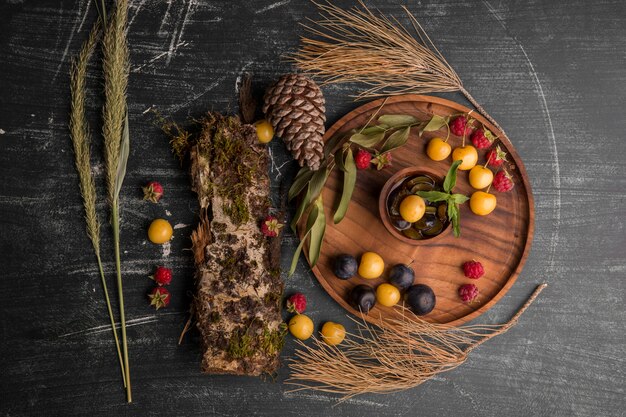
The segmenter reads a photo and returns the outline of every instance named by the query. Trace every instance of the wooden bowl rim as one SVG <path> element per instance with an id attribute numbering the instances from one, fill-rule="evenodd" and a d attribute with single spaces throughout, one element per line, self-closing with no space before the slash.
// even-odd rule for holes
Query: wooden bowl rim
<path id="1" fill-rule="evenodd" d="M 472 112 L 472 117 L 476 119 L 499 137 L 501 142 L 505 143 L 508 151 L 515 163 L 525 188 L 528 202 L 528 232 L 525 237 L 526 241 L 523 251 L 516 268 L 498 293 L 489 301 L 473 312 L 444 324 L 451 326 L 458 326 L 466 323 L 480 316 L 496 304 L 509 290 L 514 284 L 522 270 L 529 255 L 534 235 L 534 223 L 535 211 L 532 190 L 524 164 L 512 143 L 490 122 L 475 110 L 453 101 L 434 96 L 407 94 L 372 100 L 353 109 L 332 124 L 331 128 L 327 130 L 323 138 L 325 142 L 330 138 L 342 127 L 353 118 L 356 111 L 363 113 L 379 107 L 385 99 L 389 105 L 397 102 L 416 101 L 437 104 L 451 108 L 465 114 Z M 318 281 L 329 295 L 348 312 L 355 316 L 375 325 L 384 327 L 384 319 L 371 314 L 364 315 L 355 310 L 342 298 L 337 295 L 334 289 L 325 278 L 320 278 L 321 274 L 316 265 L 311 270 Z M 309 264 L 308 251 L 304 251 L 306 259 Z M 302 238 L 301 230 L 299 230 L 299 237 Z M 427 315 L 422 318 L 427 320 Z"/>
<path id="2" fill-rule="evenodd" d="M 450 231 L 451 227 L 449 222 L 441 233 L 432 237 L 418 240 L 409 238 L 403 235 L 394 228 L 390 221 L 387 206 L 387 199 L 392 190 L 392 187 L 401 180 L 414 174 L 425 174 L 432 177 L 437 182 L 443 182 L 443 178 L 434 172 L 426 168 L 416 166 L 412 167 L 407 167 L 400 170 L 393 174 L 385 183 L 379 194 L 379 216 L 387 231 L 394 237 L 404 243 L 416 246 L 420 246 L 435 242 Z"/>

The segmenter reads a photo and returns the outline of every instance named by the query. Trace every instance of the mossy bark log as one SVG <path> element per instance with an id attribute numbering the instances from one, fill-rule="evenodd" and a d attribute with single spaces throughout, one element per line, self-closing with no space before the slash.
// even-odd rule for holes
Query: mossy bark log
<path id="1" fill-rule="evenodd" d="M 285 332 L 281 317 L 282 281 L 277 271 L 279 267 L 280 238 L 267 238 L 260 232 L 259 223 L 268 214 L 270 185 L 268 170 L 269 158 L 267 148 L 257 142 L 254 129 L 249 125 L 242 125 L 238 118 L 209 113 L 201 122 L 201 131 L 190 150 L 193 189 L 197 193 L 201 211 L 200 223 L 192 235 L 193 248 L 196 267 L 197 292 L 194 303 L 195 317 L 203 345 L 202 371 L 208 373 L 223 373 L 249 375 L 271 374 L 277 370 Z"/>

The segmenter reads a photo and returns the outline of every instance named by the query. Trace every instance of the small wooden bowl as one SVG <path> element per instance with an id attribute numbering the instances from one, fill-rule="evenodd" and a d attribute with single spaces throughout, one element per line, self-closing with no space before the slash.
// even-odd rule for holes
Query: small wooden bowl
<path id="1" fill-rule="evenodd" d="M 395 228 L 391 222 L 390 216 L 388 212 L 387 203 L 388 198 L 392 191 L 396 189 L 405 178 L 418 175 L 426 175 L 432 178 L 439 184 L 443 184 L 443 179 L 438 175 L 429 169 L 420 167 L 408 167 L 397 172 L 387 180 L 382 189 L 379 196 L 379 214 L 383 224 L 390 234 L 402 242 L 413 245 L 421 245 L 431 243 L 435 240 L 448 233 L 450 229 L 450 222 L 448 222 L 442 231 L 438 234 L 432 237 L 417 240 L 407 237 Z"/>

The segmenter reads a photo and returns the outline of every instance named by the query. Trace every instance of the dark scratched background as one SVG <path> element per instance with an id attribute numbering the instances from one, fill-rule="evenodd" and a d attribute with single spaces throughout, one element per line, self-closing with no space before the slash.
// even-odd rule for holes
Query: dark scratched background
<path id="1" fill-rule="evenodd" d="M 189 235 L 197 220 L 197 203 L 184 168 L 174 159 L 150 109 L 183 121 L 209 110 L 236 111 L 236 83 L 243 72 L 252 72 L 259 92 L 280 74 L 294 70 L 280 56 L 297 48 L 302 28 L 297 24 L 317 15 L 314 4 L 300 0 L 265 1 L 131 0 L 129 20 L 132 67 L 128 95 L 132 144 L 127 175 L 121 198 L 123 269 L 135 403 L 125 403 L 94 257 L 84 230 L 83 212 L 68 131 L 70 58 L 77 53 L 96 17 L 95 1 L 44 0 L 38 1 L 0 0 L 0 351 L 0 416 L 313 416 L 322 415 L 363 416 L 625 416 L 625 323 L 626 192 L 624 138 L 626 124 L 626 3 L 618 0 L 526 1 L 368 1 L 369 5 L 408 23 L 399 6 L 407 4 L 476 98 L 507 131 L 526 166 L 535 196 L 536 230 L 532 251 L 521 277 L 500 303 L 476 321 L 484 324 L 506 321 L 540 281 L 550 285 L 514 328 L 474 351 L 467 363 L 414 389 L 391 395 L 365 395 L 337 404 L 337 397 L 313 392 L 288 392 L 286 366 L 282 366 L 276 381 L 242 377 L 201 375 L 199 371 L 200 349 L 193 333 L 180 348 L 176 342 L 186 318 L 194 284 Z M 329 319 L 348 322 L 341 308 L 326 295 L 301 258 L 295 277 L 286 280 L 287 292 L 303 291 L 309 298 L 311 316 L 317 324 Z M 152 283 L 147 278 L 155 264 L 164 264 L 174 269 L 172 306 L 155 314 L 144 298 Z M 354 85 L 325 86 L 329 124 L 356 106 L 350 98 Z M 274 196 L 281 181 L 290 181 L 297 169 L 278 140 L 271 143 Z M 145 229 L 154 217 L 167 217 L 175 227 L 174 241 L 163 249 L 146 242 Z M 99 69 L 94 61 L 90 67 L 89 115 L 95 125 L 101 103 Z M 167 195 L 158 206 L 142 202 L 140 187 L 151 178 L 163 182 Z M 103 227 L 105 270 L 110 278 L 115 274 L 109 230 Z M 286 270 L 297 240 L 287 233 L 283 248 L 283 266 Z M 95 145 L 94 160 L 98 186 L 104 181 L 99 145 Z M 296 345 L 289 339 L 282 355 L 283 362 L 292 355 Z M 462 96 L 446 95 L 464 104 Z"/>

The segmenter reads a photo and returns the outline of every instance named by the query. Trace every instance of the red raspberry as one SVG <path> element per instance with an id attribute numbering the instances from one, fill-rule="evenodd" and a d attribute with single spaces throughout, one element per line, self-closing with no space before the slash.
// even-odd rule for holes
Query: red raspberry
<path id="1" fill-rule="evenodd" d="M 264 219 L 261 225 L 261 230 L 264 235 L 270 237 L 277 237 L 281 230 L 283 226 L 283 224 L 279 222 L 277 218 L 273 216 L 269 215 Z"/>
<path id="2" fill-rule="evenodd" d="M 512 180 L 512 176 L 505 170 L 497 172 L 494 176 L 492 185 L 495 190 L 499 192 L 507 192 L 513 189 L 514 185 Z"/>
<path id="3" fill-rule="evenodd" d="M 150 305 L 154 306 L 157 310 L 168 306 L 170 302 L 170 292 L 166 288 L 162 287 L 157 287 L 152 290 L 148 296 L 150 300 Z"/>
<path id="4" fill-rule="evenodd" d="M 450 124 L 450 129 L 453 134 L 457 136 L 465 136 L 470 135 L 473 129 L 471 125 L 472 119 L 468 120 L 465 116 L 457 116 Z"/>
<path id="5" fill-rule="evenodd" d="M 484 149 L 490 147 L 494 140 L 495 139 L 492 133 L 487 129 L 483 127 L 483 128 L 475 130 L 471 137 L 471 141 L 477 149 Z"/>
<path id="6" fill-rule="evenodd" d="M 477 286 L 473 284 L 465 284 L 459 287 L 458 293 L 463 302 L 470 303 L 476 299 L 479 293 Z"/>
<path id="7" fill-rule="evenodd" d="M 392 156 L 390 152 L 385 152 L 387 153 L 380 154 L 373 158 L 372 161 L 376 166 L 377 170 L 381 170 L 388 166 L 392 165 Z"/>
<path id="8" fill-rule="evenodd" d="M 156 203 L 160 200 L 163 194 L 163 188 L 160 183 L 154 181 L 150 181 L 146 186 L 142 188 L 144 193 L 144 200 L 147 200 Z"/>
<path id="9" fill-rule="evenodd" d="M 496 146 L 494 150 L 493 147 L 486 155 L 487 164 L 493 167 L 499 167 L 506 161 L 507 153 L 501 150 L 500 146 Z"/>
<path id="10" fill-rule="evenodd" d="M 483 276 L 485 272 L 483 267 L 481 263 L 477 261 L 468 261 L 463 264 L 463 268 L 465 276 L 471 279 L 477 279 Z"/>
<path id="11" fill-rule="evenodd" d="M 303 313 L 305 311 L 307 302 L 305 296 L 301 293 L 296 293 L 289 297 L 286 304 L 288 312 L 299 314 Z"/>
<path id="12" fill-rule="evenodd" d="M 160 286 L 166 285 L 170 285 L 172 277 L 172 273 L 171 269 L 162 266 L 158 266 L 153 276 L 150 277 Z"/>
<path id="13" fill-rule="evenodd" d="M 361 170 L 368 169 L 371 161 L 372 157 L 371 153 L 365 150 L 361 149 L 357 152 L 355 159 L 355 163 L 357 168 Z"/>

